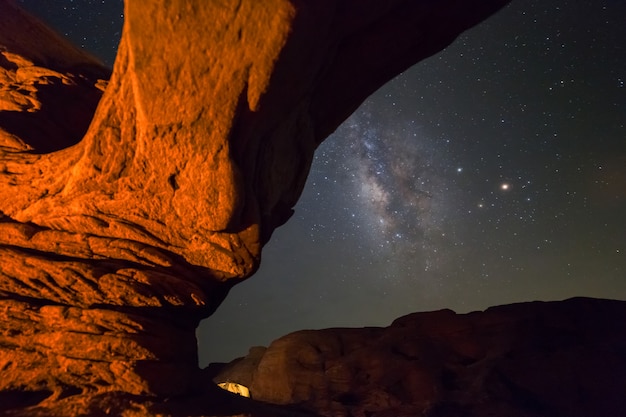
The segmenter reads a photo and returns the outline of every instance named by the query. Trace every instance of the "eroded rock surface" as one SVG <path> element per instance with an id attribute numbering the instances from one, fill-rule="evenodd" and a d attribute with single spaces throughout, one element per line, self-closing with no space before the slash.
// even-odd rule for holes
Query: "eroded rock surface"
<path id="1" fill-rule="evenodd" d="M 0 0 L 0 289 L 1 327 L 0 340 L 0 393 L 27 393 L 13 408 L 117 392 L 128 395 L 156 397 L 189 394 L 199 389 L 194 330 L 198 320 L 213 313 L 232 286 L 254 273 L 260 261 L 261 248 L 275 228 L 287 221 L 304 185 L 315 147 L 374 90 L 407 67 L 445 47 L 460 33 L 505 5 L 507 0 L 490 0 L 476 4 L 458 1 L 326 1 L 283 0 L 224 2 L 173 0 L 127 0 L 124 8 L 125 22 L 117 59 L 109 80 L 109 71 L 17 8 L 12 0 Z"/>
<path id="2" fill-rule="evenodd" d="M 275 340 L 267 349 L 254 348 L 249 356 L 225 365 L 215 381 L 234 381 L 249 387 L 253 398 L 279 404 L 296 404 L 325 416 L 420 416 L 473 417 L 496 416 L 519 417 L 565 416 L 574 417 L 623 415 L 626 406 L 626 302 L 583 298 L 577 298 L 559 302 L 539 302 L 508 305 L 468 314 L 456 314 L 449 310 L 413 314 L 397 319 L 388 328 L 333 329 L 300 331 Z"/>

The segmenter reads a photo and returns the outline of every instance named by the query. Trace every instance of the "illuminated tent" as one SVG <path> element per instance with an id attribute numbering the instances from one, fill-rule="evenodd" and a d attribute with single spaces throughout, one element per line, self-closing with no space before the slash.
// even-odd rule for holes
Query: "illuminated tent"
<path id="1" fill-rule="evenodd" d="M 245 386 L 234 382 L 230 382 L 228 381 L 226 382 L 222 382 L 217 384 L 219 387 L 228 391 L 239 395 L 245 397 L 250 397 L 250 393 L 249 389 Z"/>

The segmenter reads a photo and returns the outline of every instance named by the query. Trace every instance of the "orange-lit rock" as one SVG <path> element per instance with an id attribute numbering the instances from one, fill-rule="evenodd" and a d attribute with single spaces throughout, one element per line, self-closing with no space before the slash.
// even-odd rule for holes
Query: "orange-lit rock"
<path id="1" fill-rule="evenodd" d="M 11 0 L 0 0 L 0 299 L 3 314 L 0 338 L 0 392 L 28 392 L 24 404 L 35 404 L 53 391 L 53 400 L 82 392 L 83 397 L 116 391 L 136 395 L 177 395 L 198 388 L 194 329 L 198 320 L 211 314 L 233 285 L 254 273 L 259 264 L 261 248 L 274 230 L 288 219 L 304 185 L 315 147 L 374 90 L 407 67 L 447 46 L 458 34 L 507 4 L 507 0 L 489 0 L 478 5 L 455 1 L 323 1 L 283 0 L 220 2 L 169 0 L 127 0 L 125 7 L 125 24 L 115 66 L 108 81 L 109 71 L 17 8 Z"/>

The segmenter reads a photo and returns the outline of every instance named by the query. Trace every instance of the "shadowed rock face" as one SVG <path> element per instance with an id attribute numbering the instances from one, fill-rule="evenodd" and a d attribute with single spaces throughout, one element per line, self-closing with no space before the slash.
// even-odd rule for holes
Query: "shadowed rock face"
<path id="1" fill-rule="evenodd" d="M 458 416 L 469 417 L 500 416 L 514 417 L 571 416 L 619 416 L 626 410 L 626 302 L 583 298 L 560 302 L 516 304 L 491 308 L 486 311 L 460 315 L 448 310 L 413 314 L 397 319 L 388 328 L 330 329 L 295 332 L 276 340 L 266 349 L 259 347 L 252 349 L 248 356 L 225 366 L 217 376 L 216 381 L 233 381 L 248 386 L 253 398 L 279 404 L 298 404 L 302 407 L 328 416 Z"/>
<path id="2" fill-rule="evenodd" d="M 504 0 L 485 1 L 478 5 L 460 1 L 325 1 L 281 0 L 226 2 L 167 0 L 128 0 L 125 5 L 125 24 L 113 73 L 70 45 L 7 0 L 0 0 L 0 302 L 2 326 L 0 337 L 0 392 L 32 392 L 25 403 L 36 403 L 53 392 L 52 399 L 78 393 L 93 395 L 116 390 L 134 395 L 174 395 L 191 392 L 198 385 L 194 329 L 199 319 L 211 315 L 233 285 L 254 273 L 259 264 L 261 248 L 274 230 L 288 219 L 304 185 L 315 148 L 375 89 L 403 70 L 447 46 L 461 32 L 479 22 L 508 2 Z"/>

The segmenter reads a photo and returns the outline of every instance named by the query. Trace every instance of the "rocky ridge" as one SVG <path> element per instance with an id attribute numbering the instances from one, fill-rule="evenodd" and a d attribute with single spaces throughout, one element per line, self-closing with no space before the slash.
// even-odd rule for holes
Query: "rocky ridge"
<path id="1" fill-rule="evenodd" d="M 387 328 L 345 328 L 299 331 L 280 338 L 267 347 L 254 347 L 247 356 L 226 364 L 212 366 L 216 381 L 233 381 L 249 387 L 253 398 L 271 403 L 297 405 L 301 408 L 324 416 L 383 417 L 389 416 L 436 417 L 473 417 L 496 416 L 518 417 L 589 416 L 618 417 L 626 411 L 626 302 L 585 298 L 576 298 L 558 302 L 534 302 L 492 307 L 483 312 L 457 314 L 450 310 L 411 314 L 397 319 Z"/>

